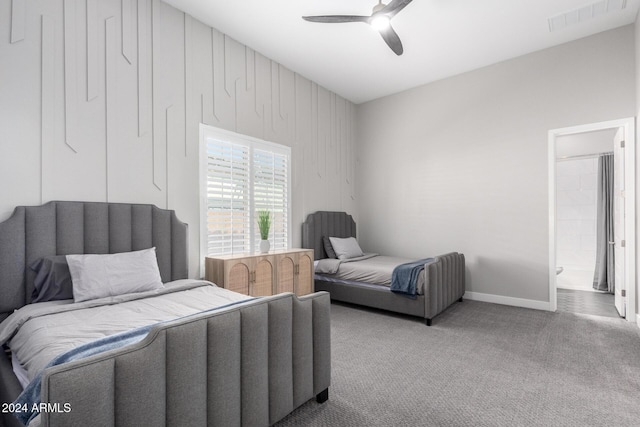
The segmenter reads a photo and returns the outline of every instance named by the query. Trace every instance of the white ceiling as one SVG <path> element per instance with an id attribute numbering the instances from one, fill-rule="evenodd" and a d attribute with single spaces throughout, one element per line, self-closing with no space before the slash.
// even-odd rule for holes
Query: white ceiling
<path id="1" fill-rule="evenodd" d="M 550 32 L 548 18 L 601 1 L 592 0 L 415 0 L 393 18 L 392 23 L 404 46 L 404 55 L 396 56 L 369 25 L 362 23 L 325 24 L 306 22 L 300 16 L 340 14 L 369 15 L 377 0 L 164 0 L 172 5 L 305 77 L 355 103 L 360 103 L 546 48 L 635 22 L 640 0 L 604 0 L 605 5 L 626 4 L 626 8 Z"/>

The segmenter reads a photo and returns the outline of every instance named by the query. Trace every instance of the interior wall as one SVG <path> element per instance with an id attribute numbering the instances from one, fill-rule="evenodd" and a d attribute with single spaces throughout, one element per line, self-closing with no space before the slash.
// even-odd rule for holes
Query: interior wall
<path id="1" fill-rule="evenodd" d="M 552 129 L 634 116 L 636 111 L 635 92 L 634 27 L 626 26 L 359 105 L 357 111 L 359 238 L 365 250 L 414 257 L 424 257 L 452 251 L 464 252 L 467 262 L 467 291 L 475 298 L 541 308 L 548 307 L 549 297 L 548 270 L 548 131 Z"/>
<path id="2" fill-rule="evenodd" d="M 605 152 L 609 152 L 613 150 L 613 141 L 619 128 L 611 128 L 598 131 L 587 132 L 565 135 L 556 136 L 556 158 L 559 159 L 566 157 L 597 154 Z"/>
<path id="3" fill-rule="evenodd" d="M 199 122 L 292 147 L 292 225 L 294 247 L 300 245 L 301 224 L 308 213 L 321 209 L 355 211 L 354 125 L 355 109 L 353 104 L 159 0 L 59 0 L 55 1 L 9 0 L 0 2 L 0 183 L 0 220 L 6 219 L 16 205 L 36 205 L 52 200 L 73 200 L 148 203 L 175 210 L 179 218 L 189 224 L 190 254 L 190 276 L 199 276 Z"/>

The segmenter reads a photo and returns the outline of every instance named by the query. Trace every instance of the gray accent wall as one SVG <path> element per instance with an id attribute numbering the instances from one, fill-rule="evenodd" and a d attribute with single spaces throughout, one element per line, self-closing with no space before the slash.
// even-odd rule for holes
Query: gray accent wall
<path id="1" fill-rule="evenodd" d="M 37 205 L 52 200 L 73 200 L 154 204 L 162 208 L 174 209 L 180 220 L 189 224 L 190 276 L 199 276 L 199 122 L 292 147 L 292 218 L 293 246 L 300 246 L 300 227 L 307 214 L 321 209 L 355 211 L 354 105 L 344 99 L 159 0 L 5 0 L 0 3 L 0 193 L 0 220 L 6 219 L 16 205 Z"/>
<path id="2" fill-rule="evenodd" d="M 552 129 L 636 116 L 634 27 L 630 25 L 534 53 L 363 104 L 357 106 L 358 164 L 358 237 L 364 250 L 389 254 L 419 257 L 455 251 L 464 252 L 467 262 L 467 292 L 507 298 L 531 306 L 540 306 L 549 301 L 548 184 L 548 131 Z"/>

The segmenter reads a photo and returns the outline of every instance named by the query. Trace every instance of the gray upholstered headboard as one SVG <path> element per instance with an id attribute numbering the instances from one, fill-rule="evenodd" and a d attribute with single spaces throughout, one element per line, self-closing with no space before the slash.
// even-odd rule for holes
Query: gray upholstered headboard
<path id="1" fill-rule="evenodd" d="M 316 260 L 325 258 L 327 257 L 322 240 L 323 236 L 330 237 L 356 237 L 356 225 L 351 215 L 344 212 L 319 211 L 308 215 L 307 219 L 302 225 L 302 248 L 314 249 L 314 256 Z"/>
<path id="2" fill-rule="evenodd" d="M 27 267 L 42 256 L 76 254 L 102 254 L 124 252 L 155 247 L 161 276 L 164 282 L 188 277 L 187 225 L 178 220 L 174 211 L 161 209 L 153 205 L 88 202 L 53 201 L 40 206 L 17 206 L 10 218 L 0 224 L 0 321 L 12 311 L 29 303 L 33 289 L 34 272 Z"/>

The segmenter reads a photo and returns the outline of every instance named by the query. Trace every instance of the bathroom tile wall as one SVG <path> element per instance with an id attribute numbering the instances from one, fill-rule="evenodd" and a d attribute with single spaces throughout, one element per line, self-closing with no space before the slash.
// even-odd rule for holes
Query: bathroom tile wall
<path id="1" fill-rule="evenodd" d="M 571 287 L 579 287 L 591 288 L 591 284 L 595 265 L 596 233 L 597 158 L 590 158 L 558 161 L 557 166 L 557 266 L 562 266 L 565 270 L 558 278 L 558 287 L 568 280 L 574 283 L 565 283 Z"/>

